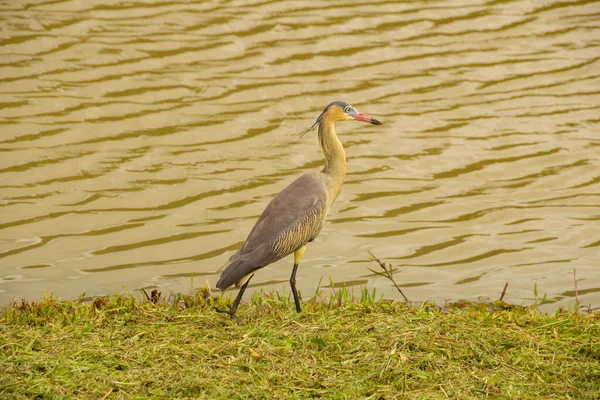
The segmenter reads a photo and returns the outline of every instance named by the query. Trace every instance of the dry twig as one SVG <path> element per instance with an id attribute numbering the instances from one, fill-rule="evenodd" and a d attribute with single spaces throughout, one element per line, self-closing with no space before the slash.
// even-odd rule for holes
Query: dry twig
<path id="1" fill-rule="evenodd" d="M 387 265 L 378 258 L 374 256 L 374 254 L 369 251 L 369 255 L 370 255 L 372 260 L 378 263 L 381 268 L 382 268 L 384 272 L 379 271 L 369 268 L 370 271 L 376 274 L 384 277 L 388 279 L 393 283 L 395 287 L 402 296 L 406 302 L 409 302 L 407 298 L 399 286 L 396 282 L 393 276 L 394 270 L 392 264 L 387 264 Z"/>

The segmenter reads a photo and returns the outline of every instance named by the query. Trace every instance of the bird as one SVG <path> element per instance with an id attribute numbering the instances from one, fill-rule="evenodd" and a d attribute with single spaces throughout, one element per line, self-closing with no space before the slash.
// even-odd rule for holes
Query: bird
<path id="1" fill-rule="evenodd" d="M 354 120 L 377 125 L 383 125 L 380 121 L 357 110 L 349 104 L 341 101 L 334 101 L 326 106 L 315 122 L 305 133 L 318 127 L 318 141 L 321 151 L 325 158 L 325 167 L 319 172 L 309 172 L 302 175 L 286 187 L 272 199 L 256 222 L 243 245 L 229 260 L 221 270 L 223 271 L 216 285 L 222 291 L 235 284 L 240 290 L 229 310 L 216 308 L 216 311 L 229 314 L 232 319 L 237 319 L 236 312 L 245 290 L 256 271 L 285 257 L 290 254 L 294 253 L 294 262 L 291 276 L 289 280 L 297 312 L 301 313 L 301 305 L 296 286 L 296 275 L 299 264 L 304 254 L 308 243 L 312 242 L 321 231 L 329 210 L 341 191 L 346 171 L 346 153 L 335 131 L 335 124 L 342 121 Z"/>

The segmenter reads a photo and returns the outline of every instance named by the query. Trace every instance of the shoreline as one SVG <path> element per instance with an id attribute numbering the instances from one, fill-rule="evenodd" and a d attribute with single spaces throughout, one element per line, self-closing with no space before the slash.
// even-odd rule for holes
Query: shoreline
<path id="1" fill-rule="evenodd" d="M 177 302 L 162 298 L 156 291 L 145 299 L 128 296 L 99 297 L 88 303 L 81 301 L 59 301 L 49 296 L 37 302 L 24 302 L 7 307 L 0 314 L 0 356 L 4 371 L 0 378 L 0 397 L 23 398 L 38 397 L 93 398 L 165 397 L 225 398 L 264 397 L 420 398 L 479 397 L 531 399 L 557 397 L 600 398 L 600 310 L 582 314 L 575 309 L 546 314 L 529 307 L 510 305 L 500 300 L 488 303 L 456 302 L 440 306 L 430 303 L 413 305 L 377 298 L 376 293 L 365 288 L 357 295 L 341 287 L 332 296 L 325 296 L 322 291 L 303 303 L 303 312 L 298 314 L 288 296 L 275 293 L 257 293 L 239 307 L 239 323 L 213 309 L 231 305 L 232 298 L 214 297 L 204 290 L 194 296 L 181 295 Z"/>

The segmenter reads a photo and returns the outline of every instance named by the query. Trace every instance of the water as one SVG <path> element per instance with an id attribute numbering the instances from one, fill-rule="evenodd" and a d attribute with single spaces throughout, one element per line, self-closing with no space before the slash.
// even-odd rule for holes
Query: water
<path id="1" fill-rule="evenodd" d="M 600 3 L 594 1 L 453 1 L 348 3 L 249 1 L 13 1 L 1 2 L 0 21 L 0 304 L 18 298 L 37 299 L 47 291 L 66 298 L 135 291 L 143 287 L 179 292 L 217 283 L 217 271 L 242 243 L 268 201 L 301 173 L 318 170 L 323 163 L 314 135 L 298 138 L 329 102 L 342 99 L 385 123 L 381 126 L 342 122 L 337 129 L 348 156 L 348 174 L 344 187 L 320 236 L 307 250 L 297 276 L 298 288 L 308 297 L 321 282 L 371 287 L 388 296 L 398 296 L 390 283 L 367 270 L 377 266 L 367 260 L 369 251 L 399 267 L 398 280 L 410 300 L 498 297 L 508 281 L 507 301 L 530 303 L 534 286 L 556 306 L 574 304 L 573 270 L 577 273 L 580 302 L 600 306 Z M 252 281 L 254 290 L 286 290 L 292 264 L 291 256 L 260 271 Z"/>

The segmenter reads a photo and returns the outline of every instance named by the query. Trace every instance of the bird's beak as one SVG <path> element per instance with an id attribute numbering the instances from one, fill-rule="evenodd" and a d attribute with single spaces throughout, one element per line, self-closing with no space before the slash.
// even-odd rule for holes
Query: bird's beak
<path id="1" fill-rule="evenodd" d="M 364 114 L 358 111 L 355 112 L 357 113 L 351 114 L 351 117 L 355 120 L 377 125 L 382 125 L 382 122 L 366 114 Z"/>

